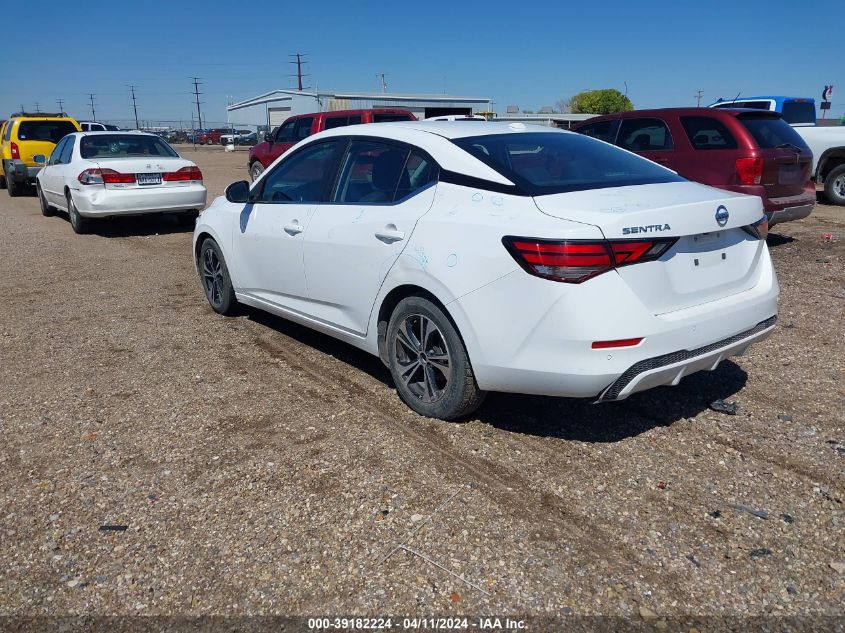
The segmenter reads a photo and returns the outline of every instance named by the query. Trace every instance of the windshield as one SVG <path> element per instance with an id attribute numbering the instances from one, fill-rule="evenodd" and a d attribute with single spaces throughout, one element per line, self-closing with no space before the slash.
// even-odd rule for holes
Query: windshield
<path id="1" fill-rule="evenodd" d="M 66 135 L 77 131 L 77 128 L 69 121 L 54 121 L 45 120 L 41 121 L 24 121 L 20 123 L 18 131 L 18 139 L 22 141 L 24 140 L 35 141 L 48 141 L 53 143 L 57 143 Z"/>
<path id="2" fill-rule="evenodd" d="M 782 109 L 782 114 L 785 121 L 790 124 L 815 124 L 816 120 L 815 103 L 808 101 L 784 101 Z"/>
<path id="3" fill-rule="evenodd" d="M 764 149 L 789 146 L 796 147 L 800 149 L 809 149 L 800 135 L 789 125 L 779 117 L 752 115 L 740 115 L 739 120 L 754 138 L 760 148 Z"/>
<path id="4" fill-rule="evenodd" d="M 528 133 L 491 135 L 453 139 L 454 143 L 497 171 L 533 196 L 593 189 L 685 181 L 676 174 L 650 161 L 610 145 L 579 134 L 558 132 L 532 132 Z"/>
<path id="5" fill-rule="evenodd" d="M 98 134 L 83 137 L 80 144 L 80 154 L 83 159 L 142 157 L 152 156 L 157 157 L 178 157 L 177 153 L 163 140 L 156 136 L 139 135 Z"/>

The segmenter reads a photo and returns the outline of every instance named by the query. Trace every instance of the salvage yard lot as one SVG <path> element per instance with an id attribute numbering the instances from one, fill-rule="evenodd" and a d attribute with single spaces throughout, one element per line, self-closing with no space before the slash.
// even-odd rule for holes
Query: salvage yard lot
<path id="1" fill-rule="evenodd" d="M 546 615 L 601 614 L 651 618 L 692 614 L 755 615 L 838 615 L 845 599 L 845 339 L 845 211 L 821 204 L 807 220 L 775 227 L 769 241 L 781 285 L 780 321 L 771 338 L 717 369 L 621 402 L 596 406 L 585 401 L 493 394 L 470 420 L 451 424 L 417 417 L 398 401 L 386 369 L 372 356 L 283 320 L 253 310 L 229 320 L 210 311 L 192 267 L 189 233 L 168 217 L 100 222 L 92 235 L 75 236 L 64 217 L 43 218 L 35 196 L 11 199 L 2 191 L 0 202 L 0 428 L 6 445 L 0 453 L 0 610 L 7 614 L 498 614 Z M 246 152 L 178 148 L 203 169 L 211 200 L 231 181 L 247 177 Z M 708 408 L 717 398 L 739 404 L 735 417 Z"/>

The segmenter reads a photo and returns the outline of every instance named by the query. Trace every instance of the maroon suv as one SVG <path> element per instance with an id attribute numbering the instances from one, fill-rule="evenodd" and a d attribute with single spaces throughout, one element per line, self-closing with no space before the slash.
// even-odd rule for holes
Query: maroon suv
<path id="1" fill-rule="evenodd" d="M 811 180 L 812 153 L 803 140 L 776 112 L 744 109 L 671 108 L 635 111 L 592 118 L 574 127 L 574 131 L 614 144 L 668 167 L 687 179 L 731 191 L 759 196 L 762 200 L 770 224 L 804 218 L 810 214 L 816 201 L 815 187 Z"/>
<path id="2" fill-rule="evenodd" d="M 280 127 L 265 135 L 264 142 L 256 145 L 250 150 L 248 161 L 248 169 L 253 182 L 277 158 L 299 141 L 324 130 L 350 125 L 366 123 L 376 123 L 396 121 L 414 121 L 418 119 L 411 111 L 395 108 L 375 108 L 369 109 L 332 111 L 299 115 L 288 118 Z"/>

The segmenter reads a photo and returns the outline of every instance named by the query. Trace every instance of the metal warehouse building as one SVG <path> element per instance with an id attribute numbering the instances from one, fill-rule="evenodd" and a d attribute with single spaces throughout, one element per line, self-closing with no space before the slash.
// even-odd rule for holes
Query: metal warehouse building
<path id="1" fill-rule="evenodd" d="M 493 100 L 487 98 L 455 97 L 442 94 L 428 95 L 374 93 L 342 93 L 338 92 L 285 90 L 279 89 L 227 106 L 229 121 L 236 125 L 266 125 L 272 129 L 291 116 L 315 112 L 386 107 L 395 107 L 411 110 L 419 119 L 450 114 L 464 115 L 479 112 L 490 112 Z"/>

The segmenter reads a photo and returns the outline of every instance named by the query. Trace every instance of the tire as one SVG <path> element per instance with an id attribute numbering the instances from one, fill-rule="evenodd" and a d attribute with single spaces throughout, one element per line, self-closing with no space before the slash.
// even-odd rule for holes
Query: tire
<path id="1" fill-rule="evenodd" d="M 70 223 L 73 230 L 76 234 L 87 234 L 90 230 L 91 220 L 80 215 L 74 203 L 70 194 L 67 194 L 67 206 Z"/>
<path id="2" fill-rule="evenodd" d="M 250 168 L 250 176 L 252 181 L 254 182 L 258 179 L 265 169 L 263 165 L 260 161 L 254 161 Z"/>
<path id="3" fill-rule="evenodd" d="M 22 195 L 26 183 L 20 183 L 14 180 L 14 178 L 7 178 L 7 185 L 8 193 L 10 197 L 17 197 Z"/>
<path id="4" fill-rule="evenodd" d="M 7 187 L 7 183 L 5 175 L 1 176 L 0 177 L 0 189 L 6 189 Z"/>
<path id="5" fill-rule="evenodd" d="M 827 176 L 824 185 L 824 191 L 828 201 L 833 204 L 845 206 L 845 164 L 835 167 Z"/>
<path id="6" fill-rule="evenodd" d="M 199 274 L 205 295 L 212 309 L 219 314 L 230 316 L 237 312 L 237 302 L 225 260 L 219 247 L 213 239 L 207 238 L 201 246 L 198 267 Z"/>
<path id="7" fill-rule="evenodd" d="M 477 385 L 466 349 L 454 325 L 438 306 L 425 298 L 413 296 L 401 300 L 391 315 L 387 329 L 387 346 L 388 364 L 399 396 L 410 408 L 423 416 L 449 420 L 467 415 L 479 407 L 486 395 Z"/>
<path id="8" fill-rule="evenodd" d="M 48 204 L 45 198 L 41 189 L 40 185 L 36 182 L 36 189 L 37 195 L 39 199 L 41 211 L 42 215 L 46 217 L 50 217 L 55 215 L 55 208 Z"/>

